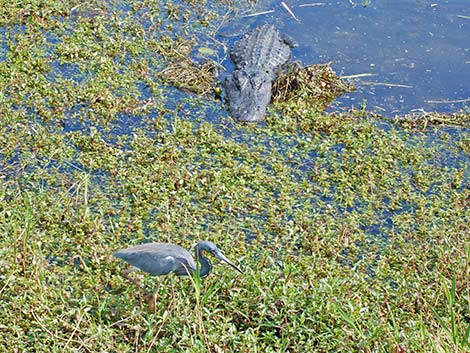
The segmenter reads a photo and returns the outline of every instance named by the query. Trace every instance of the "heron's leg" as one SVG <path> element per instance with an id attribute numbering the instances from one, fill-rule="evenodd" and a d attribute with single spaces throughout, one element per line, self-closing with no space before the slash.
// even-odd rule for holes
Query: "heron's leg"
<path id="1" fill-rule="evenodd" d="M 150 308 L 155 311 L 157 299 L 158 299 L 158 295 L 160 287 L 164 279 L 164 277 L 160 277 L 155 290 L 153 293 L 153 295 L 148 295 L 147 297 L 147 301 Z"/>
<path id="2" fill-rule="evenodd" d="M 153 294 L 153 299 L 156 304 L 156 302 L 158 297 L 158 293 L 161 285 L 164 279 L 162 276 L 159 280 L 155 290 Z"/>

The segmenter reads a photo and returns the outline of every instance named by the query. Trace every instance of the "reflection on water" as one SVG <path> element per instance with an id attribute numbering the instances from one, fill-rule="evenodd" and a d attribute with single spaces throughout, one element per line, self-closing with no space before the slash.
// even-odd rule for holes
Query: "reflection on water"
<path id="1" fill-rule="evenodd" d="M 344 76 L 364 74 L 355 80 L 358 90 L 341 99 L 340 104 L 345 107 L 358 106 L 365 100 L 369 109 L 378 109 L 386 115 L 410 112 L 413 108 L 446 112 L 470 106 L 470 8 L 467 0 L 454 0 L 450 1 L 374 0 L 366 7 L 360 6 L 361 2 L 345 0 L 337 1 L 284 1 L 298 18 L 297 22 L 285 9 L 280 1 L 260 1 L 253 11 L 275 10 L 268 14 L 257 16 L 257 23 L 273 22 L 284 32 L 295 38 L 301 45 L 293 51 L 295 58 L 305 64 L 321 62 L 332 62 L 336 71 Z"/>

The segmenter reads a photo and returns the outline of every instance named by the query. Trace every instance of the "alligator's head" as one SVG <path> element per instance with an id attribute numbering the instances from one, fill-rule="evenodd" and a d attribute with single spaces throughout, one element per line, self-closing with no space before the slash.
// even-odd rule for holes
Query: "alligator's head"
<path id="1" fill-rule="evenodd" d="M 272 73 L 263 71 L 257 71 L 251 72 L 243 70 L 235 70 L 226 80 L 226 91 L 230 114 L 235 119 L 240 121 L 253 122 L 263 120 L 266 113 L 266 109 L 271 100 L 272 78 Z"/>

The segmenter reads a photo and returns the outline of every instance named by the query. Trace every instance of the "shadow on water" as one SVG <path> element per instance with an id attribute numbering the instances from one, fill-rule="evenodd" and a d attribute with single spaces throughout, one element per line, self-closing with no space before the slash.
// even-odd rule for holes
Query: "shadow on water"
<path id="1" fill-rule="evenodd" d="M 470 43 L 468 35 L 470 31 L 470 11 L 467 0 L 437 2 L 401 0 L 393 1 L 368 1 L 368 6 L 361 6 L 361 1 L 285 1 L 297 19 L 292 17 L 279 1 L 260 1 L 250 13 L 244 12 L 242 16 L 269 11 L 273 11 L 255 17 L 257 22 L 253 26 L 268 22 L 277 25 L 281 31 L 295 38 L 301 44 L 294 51 L 294 58 L 306 65 L 317 63 L 331 62 L 334 69 L 343 76 L 359 75 L 354 80 L 358 90 L 341 98 L 336 107 L 357 107 L 365 102 L 368 109 L 374 109 L 385 115 L 403 114 L 416 109 L 449 112 L 470 105 Z M 233 26 L 247 18 L 233 19 Z"/>

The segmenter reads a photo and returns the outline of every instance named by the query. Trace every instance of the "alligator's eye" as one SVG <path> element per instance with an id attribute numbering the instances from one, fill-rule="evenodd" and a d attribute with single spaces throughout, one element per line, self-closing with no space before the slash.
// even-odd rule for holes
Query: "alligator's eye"
<path id="1" fill-rule="evenodd" d="M 246 86 L 247 82 L 247 78 L 244 76 L 236 76 L 235 78 L 235 82 L 236 86 L 240 89 L 242 89 Z"/>
<path id="2" fill-rule="evenodd" d="M 261 86 L 262 88 L 264 82 L 264 78 L 260 77 L 256 77 L 253 79 L 254 87 L 256 87 L 256 89 L 261 89 Z"/>

